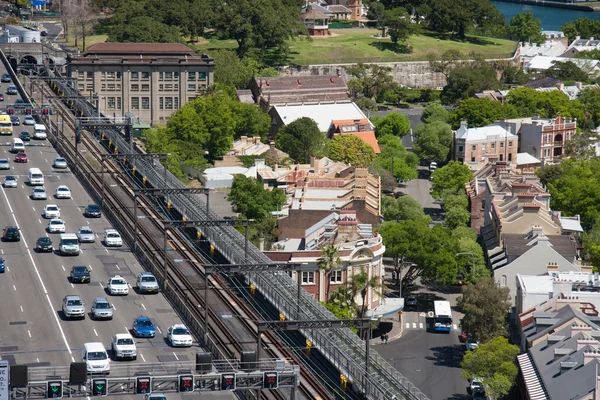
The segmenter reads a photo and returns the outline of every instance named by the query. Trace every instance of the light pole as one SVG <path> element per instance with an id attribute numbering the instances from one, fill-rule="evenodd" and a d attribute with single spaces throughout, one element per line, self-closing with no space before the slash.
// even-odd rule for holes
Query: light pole
<path id="1" fill-rule="evenodd" d="M 470 255 L 471 257 L 472 264 L 471 273 L 471 279 L 475 278 L 474 277 L 475 263 L 475 259 L 476 255 L 471 252 L 459 252 L 461 253 L 457 253 L 456 256 L 465 255 Z"/>

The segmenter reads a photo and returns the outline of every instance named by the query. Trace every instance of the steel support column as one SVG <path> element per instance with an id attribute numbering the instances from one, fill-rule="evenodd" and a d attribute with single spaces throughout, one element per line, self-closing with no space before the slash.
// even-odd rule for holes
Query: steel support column
<path id="1" fill-rule="evenodd" d="M 168 286 L 168 266 L 167 245 L 167 235 L 168 227 L 166 224 L 163 228 L 163 289 L 166 293 Z"/>
<path id="2" fill-rule="evenodd" d="M 208 344 L 208 325 L 209 327 L 208 320 L 209 316 L 208 315 L 208 293 L 210 282 L 210 272 L 206 272 L 206 269 L 205 271 L 205 275 L 204 296 L 204 317 L 205 331 L 205 335 L 204 340 L 205 344 Z"/>
<path id="3" fill-rule="evenodd" d="M 137 249 L 138 231 L 138 225 L 137 206 L 138 200 L 137 202 L 138 197 L 138 193 L 134 190 L 134 232 L 133 245 L 133 249 L 134 253 Z"/>

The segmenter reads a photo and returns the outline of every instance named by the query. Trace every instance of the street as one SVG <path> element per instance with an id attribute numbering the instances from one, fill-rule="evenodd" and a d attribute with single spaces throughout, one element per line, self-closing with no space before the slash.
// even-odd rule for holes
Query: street
<path id="1" fill-rule="evenodd" d="M 426 214 L 431 216 L 434 221 L 442 221 L 442 211 L 439 203 L 434 200 L 430 193 L 431 183 L 429 179 L 430 173 L 427 166 L 422 165 L 418 167 L 418 178 L 400 185 L 400 191 L 413 198 L 423 207 Z"/>

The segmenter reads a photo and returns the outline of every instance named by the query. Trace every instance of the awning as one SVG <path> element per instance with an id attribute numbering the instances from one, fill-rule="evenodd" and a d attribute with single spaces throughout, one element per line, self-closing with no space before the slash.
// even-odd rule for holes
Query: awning
<path id="1" fill-rule="evenodd" d="M 518 361 L 525 383 L 530 400 L 547 400 L 548 397 L 540 382 L 537 371 L 531 360 L 531 359 L 528 353 L 526 353 L 517 356 Z"/>
<path id="2" fill-rule="evenodd" d="M 400 311 L 404 308 L 404 298 L 388 298 L 386 297 L 380 305 L 367 312 L 368 317 L 376 318 L 389 316 L 395 314 Z"/>

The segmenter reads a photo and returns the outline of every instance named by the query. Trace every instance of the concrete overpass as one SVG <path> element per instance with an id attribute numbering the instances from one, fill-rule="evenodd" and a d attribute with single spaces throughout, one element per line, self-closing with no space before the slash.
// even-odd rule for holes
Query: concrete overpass
<path id="1" fill-rule="evenodd" d="M 67 54 L 63 49 L 57 48 L 45 43 L 1 43 L 0 48 L 5 54 L 14 70 L 19 68 L 34 69 L 38 66 L 46 65 L 53 69 L 57 68 L 62 70 L 66 64 L 66 60 Z"/>

